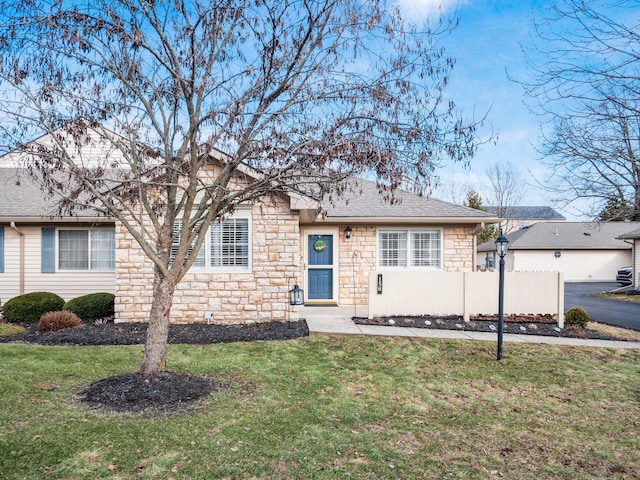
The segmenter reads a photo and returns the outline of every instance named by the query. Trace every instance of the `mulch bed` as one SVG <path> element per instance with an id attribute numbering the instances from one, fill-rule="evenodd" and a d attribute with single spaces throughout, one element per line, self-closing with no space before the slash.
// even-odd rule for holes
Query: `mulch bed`
<path id="1" fill-rule="evenodd" d="M 130 373 L 111 377 L 92 383 L 79 392 L 77 399 L 91 407 L 118 412 L 138 413 L 148 411 L 162 414 L 183 413 L 197 400 L 223 390 L 227 386 L 211 378 L 194 376 L 167 371 L 150 376 L 143 376 L 137 373 Z M 110 318 L 86 322 L 80 327 L 70 330 L 40 334 L 36 330 L 36 324 L 23 324 L 29 333 L 0 340 L 6 343 L 13 343 L 70 346 L 132 345 L 145 344 L 147 323 L 115 323 Z M 308 336 L 309 331 L 305 320 L 294 322 L 272 322 L 236 325 L 170 324 L 169 344 L 208 344 L 250 341 L 285 340 Z"/>
<path id="2" fill-rule="evenodd" d="M 387 317 L 377 317 L 372 319 L 357 317 L 353 319 L 356 324 L 367 325 L 377 325 L 432 329 L 442 329 L 475 332 L 497 332 L 498 321 L 497 316 L 479 316 L 471 317 L 467 323 L 459 316 L 391 316 Z M 607 340 L 618 340 L 620 339 L 586 328 L 570 327 L 559 329 L 555 320 L 540 315 L 508 315 L 504 317 L 503 328 L 504 333 L 536 335 L 559 337 Z"/>
<path id="3" fill-rule="evenodd" d="M 308 327 L 305 320 L 293 322 L 270 322 L 234 325 L 196 324 L 171 324 L 169 328 L 169 336 L 168 343 L 173 344 L 209 344 L 248 341 L 283 340 L 308 336 Z M 85 321 L 80 328 L 41 334 L 36 331 L 37 323 L 23 324 L 29 333 L 8 338 L 0 341 L 15 343 L 30 343 L 44 345 L 79 346 L 122 345 L 144 344 L 146 339 L 147 323 L 114 323 L 112 318 L 89 321 Z"/>
<path id="4" fill-rule="evenodd" d="M 78 399 L 92 407 L 100 408 L 112 411 L 134 413 L 149 411 L 166 414 L 186 412 L 189 406 L 201 398 L 224 390 L 227 386 L 213 379 L 166 371 L 150 376 L 143 376 L 137 373 L 129 373 L 110 377 L 93 383 L 79 393 Z"/>

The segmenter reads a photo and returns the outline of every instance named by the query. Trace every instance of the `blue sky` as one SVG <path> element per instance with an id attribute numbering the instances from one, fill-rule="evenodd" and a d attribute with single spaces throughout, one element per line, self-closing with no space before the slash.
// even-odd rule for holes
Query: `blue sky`
<path id="1" fill-rule="evenodd" d="M 525 193 L 520 204 L 553 206 L 571 221 L 581 217 L 575 209 L 564 209 L 552 202 L 549 194 L 536 185 L 536 181 L 544 182 L 547 172 L 534 145 L 539 144 L 541 119 L 529 111 L 524 102 L 522 87 L 509 79 L 508 75 L 520 79 L 528 78 L 522 46 L 531 45 L 534 18 L 552 5 L 554 1 L 472 0 L 399 0 L 400 5 L 412 19 L 434 18 L 440 4 L 444 13 L 457 16 L 461 22 L 458 28 L 444 41 L 448 54 L 457 59 L 448 92 L 466 116 L 480 117 L 488 111 L 487 124 L 483 133 L 485 137 L 490 135 L 492 130 L 498 135 L 497 142 L 483 145 L 472 161 L 469 169 L 450 166 L 439 171 L 441 187 L 434 191 L 433 197 L 451 201 L 459 194 L 452 185 L 459 187 L 467 184 L 484 195 L 490 192 L 486 171 L 493 162 L 509 162 L 528 184 L 523 186 Z"/>

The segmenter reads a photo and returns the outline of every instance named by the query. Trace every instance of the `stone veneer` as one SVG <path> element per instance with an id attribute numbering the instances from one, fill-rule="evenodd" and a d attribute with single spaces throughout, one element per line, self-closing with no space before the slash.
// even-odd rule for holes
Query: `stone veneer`
<path id="1" fill-rule="evenodd" d="M 298 216 L 291 213 L 288 200 L 275 198 L 261 204 L 253 204 L 250 224 L 251 246 L 251 269 L 246 272 L 189 272 L 177 286 L 171 313 L 171 323 L 203 322 L 206 311 L 213 313 L 212 324 L 236 324 L 256 322 L 298 320 L 298 313 L 288 304 L 288 290 L 292 287 L 299 269 L 299 249 L 300 237 Z M 116 322 L 147 322 L 152 299 L 153 277 L 153 267 L 133 238 L 121 224 L 116 223 Z"/>
<path id="2" fill-rule="evenodd" d="M 444 241 L 442 246 L 443 250 L 443 270 L 448 271 L 474 271 L 475 256 L 474 252 L 476 247 L 475 236 L 476 225 L 462 225 L 460 226 L 444 226 L 443 233 Z"/>

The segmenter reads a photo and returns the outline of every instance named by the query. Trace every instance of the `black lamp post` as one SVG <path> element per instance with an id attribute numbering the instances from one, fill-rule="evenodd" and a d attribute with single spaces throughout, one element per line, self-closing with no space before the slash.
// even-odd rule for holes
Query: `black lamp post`
<path id="1" fill-rule="evenodd" d="M 499 263 L 499 288 L 498 311 L 498 337 L 497 360 L 502 360 L 503 340 L 503 325 L 504 307 L 503 309 L 504 301 L 504 270 L 505 262 L 504 257 L 507 253 L 509 241 L 504 235 L 500 235 L 495 242 L 497 252 L 500 258 Z"/>

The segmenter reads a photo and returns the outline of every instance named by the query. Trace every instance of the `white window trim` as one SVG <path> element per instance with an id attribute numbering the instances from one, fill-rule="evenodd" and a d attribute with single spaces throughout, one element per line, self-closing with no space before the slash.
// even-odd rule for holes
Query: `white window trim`
<path id="1" fill-rule="evenodd" d="M 81 227 L 65 226 L 63 227 L 56 227 L 55 232 L 55 264 L 56 272 L 67 273 L 96 273 L 115 272 L 115 258 L 114 261 L 114 268 L 110 269 L 92 269 L 91 266 L 92 254 L 91 241 L 91 231 L 113 231 L 115 236 L 115 228 L 111 227 L 102 227 L 86 228 Z M 60 231 L 84 231 L 88 232 L 88 264 L 86 269 L 72 269 L 60 268 Z M 114 253 L 115 251 L 115 243 L 114 245 Z"/>
<path id="2" fill-rule="evenodd" d="M 383 270 L 433 270 L 443 270 L 444 244 L 444 233 L 442 228 L 426 228 L 404 227 L 394 227 L 392 228 L 378 228 L 376 234 L 376 264 L 378 269 Z M 412 252 L 412 233 L 423 233 L 425 232 L 439 232 L 440 248 L 438 262 L 440 266 L 411 266 Z M 407 266 L 381 266 L 380 233 L 392 233 L 407 232 Z"/>
<path id="3" fill-rule="evenodd" d="M 222 221 L 230 219 L 246 219 L 248 222 L 248 262 L 247 266 L 211 266 L 210 257 L 210 235 L 211 227 L 207 230 L 205 240 L 201 247 L 206 252 L 205 257 L 205 266 L 196 266 L 194 263 L 189 270 L 189 272 L 198 273 L 248 273 L 253 271 L 252 263 L 253 243 L 253 233 L 252 212 L 251 208 L 238 208 L 232 214 L 221 219 Z"/>

